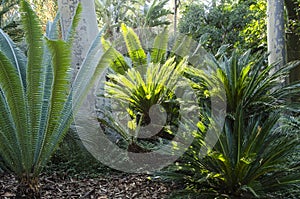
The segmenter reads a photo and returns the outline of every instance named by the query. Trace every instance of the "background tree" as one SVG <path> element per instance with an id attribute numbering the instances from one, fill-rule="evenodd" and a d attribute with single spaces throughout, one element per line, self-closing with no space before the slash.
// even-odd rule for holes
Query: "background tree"
<path id="1" fill-rule="evenodd" d="M 168 15 L 172 13 L 171 11 L 165 8 L 165 7 L 169 0 L 158 1 L 158 0 L 151 1 L 143 0 L 131 0 L 127 1 L 111 0 L 96 0 L 96 8 L 97 12 L 98 22 L 101 27 L 106 26 L 106 32 L 108 36 L 112 36 L 115 32 L 120 32 L 120 27 L 122 23 L 123 23 L 133 28 L 152 27 L 156 27 L 165 26 L 170 24 L 170 22 L 167 18 Z"/>
<path id="2" fill-rule="evenodd" d="M 18 6 L 19 0 L 3 0 L 1 1 L 0 2 L 0 28 L 5 31 L 11 36 L 14 41 L 18 42 L 22 40 L 23 34 L 23 33 L 20 26 L 20 19 L 18 11 Z"/>
<path id="3" fill-rule="evenodd" d="M 99 31 L 97 23 L 94 0 L 80 0 L 68 1 L 58 0 L 58 7 L 61 14 L 61 19 L 62 35 L 64 39 L 68 37 L 70 27 L 77 8 L 80 1 L 82 7 L 82 11 L 79 23 L 76 29 L 75 37 L 73 42 L 72 55 L 72 68 L 74 69 L 73 76 L 74 78 L 80 68 L 81 64 L 85 58 L 91 43 L 92 43 Z"/>
<path id="4" fill-rule="evenodd" d="M 280 61 L 281 63 L 279 67 L 284 65 L 286 62 L 286 53 L 285 38 L 285 34 L 284 13 L 284 1 L 282 0 L 268 0 L 267 6 L 268 20 L 267 26 L 268 44 L 268 52 L 270 53 L 269 58 L 269 64 L 276 63 L 274 62 Z"/>
<path id="5" fill-rule="evenodd" d="M 34 9 L 37 14 L 37 15 L 41 21 L 42 26 L 44 30 L 45 30 L 47 22 L 49 21 L 53 21 L 56 15 L 58 8 L 57 4 L 57 0 L 32 0 L 31 3 L 32 4 Z"/>
<path id="6" fill-rule="evenodd" d="M 298 0 L 285 0 L 285 4 L 287 13 L 287 21 L 288 19 L 287 26 L 286 36 L 287 46 L 287 61 L 299 60 L 300 58 L 300 1 Z M 298 67 L 293 70 L 290 75 L 290 81 L 294 82 L 292 81 L 300 80 L 300 67 Z"/>
<path id="7" fill-rule="evenodd" d="M 199 3 L 185 4 L 185 7 L 182 13 L 182 17 L 179 23 L 179 31 L 186 34 L 190 34 L 196 40 L 201 42 L 205 48 L 216 53 L 220 46 L 226 44 L 230 44 L 232 48 L 243 48 L 247 49 L 251 48 L 255 51 L 266 48 L 266 36 L 265 32 L 266 28 L 265 17 L 265 2 L 261 0 L 253 1 L 239 1 L 225 0 L 223 1 L 214 1 L 210 4 Z"/>

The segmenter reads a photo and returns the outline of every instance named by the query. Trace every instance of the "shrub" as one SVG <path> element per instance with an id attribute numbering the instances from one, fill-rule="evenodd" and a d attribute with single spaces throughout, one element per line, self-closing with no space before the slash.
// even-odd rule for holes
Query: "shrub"
<path id="1" fill-rule="evenodd" d="M 282 85 L 282 81 L 288 76 L 290 70 L 299 63 L 292 63 L 275 72 L 275 65 L 263 66 L 264 58 L 252 60 L 249 51 L 239 57 L 235 52 L 229 58 L 222 56 L 217 60 L 213 57 L 206 63 L 214 65 L 218 68 L 215 75 L 223 84 L 226 92 L 227 102 L 227 114 L 223 129 L 218 132 L 216 127 L 213 135 L 218 137 L 217 143 L 213 147 L 204 139 L 208 128 L 214 128 L 214 122 L 200 123 L 198 132 L 192 132 L 195 137 L 194 142 L 180 161 L 160 174 L 167 179 L 177 180 L 185 185 L 186 190 L 179 192 L 179 197 L 196 198 L 239 198 L 272 197 L 273 192 L 287 190 L 293 187 L 299 190 L 299 165 L 292 162 L 288 163 L 289 156 L 295 152 L 299 143 L 299 130 L 288 134 L 284 133 L 287 127 L 282 121 L 287 111 L 294 110 L 293 105 L 289 103 L 289 99 L 298 92 L 300 87 L 299 83 Z M 188 73 L 195 84 L 203 81 L 209 81 L 201 71 L 194 68 L 188 68 Z M 202 114 L 210 118 L 209 111 Z"/>

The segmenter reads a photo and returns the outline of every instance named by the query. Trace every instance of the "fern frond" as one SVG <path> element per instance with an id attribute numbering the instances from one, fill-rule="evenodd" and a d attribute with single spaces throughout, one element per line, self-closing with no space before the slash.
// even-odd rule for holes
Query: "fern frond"
<path id="1" fill-rule="evenodd" d="M 69 45 L 72 45 L 76 31 L 76 29 L 78 25 L 80 20 L 80 16 L 82 12 L 82 7 L 81 3 L 79 3 L 76 9 L 75 15 L 74 16 L 72 20 L 72 22 L 67 33 L 66 37 L 63 39 L 69 43 Z"/>
<path id="2" fill-rule="evenodd" d="M 123 37 L 125 41 L 129 56 L 131 58 L 134 67 L 140 67 L 145 65 L 146 63 L 147 65 L 147 57 L 142 47 L 139 39 L 135 32 L 130 28 L 123 24 L 121 25 L 122 33 Z"/>
<path id="3" fill-rule="evenodd" d="M 6 103 L 1 105 L 6 107 L 6 112 L 10 113 L 11 115 L 10 121 L 14 124 L 13 127 L 17 130 L 12 132 L 17 134 L 15 135 L 17 146 L 20 151 L 20 161 L 24 163 L 27 168 L 29 167 L 29 163 L 27 157 L 28 159 L 26 152 L 30 150 L 28 145 L 31 145 L 28 142 L 28 134 L 27 130 L 28 120 L 26 112 L 25 94 L 22 86 L 22 82 L 19 76 L 19 73 L 16 68 L 11 63 L 5 55 L 0 51 L 0 83 L 1 95 L 5 96 L 5 100 L 1 101 Z"/>
<path id="4" fill-rule="evenodd" d="M 50 50 L 52 55 L 53 77 L 53 84 L 51 92 L 50 104 L 47 124 L 47 127 L 45 128 L 46 134 L 42 143 L 40 152 L 41 160 L 51 147 L 44 144 L 53 142 L 53 137 L 59 132 L 55 132 L 55 128 L 58 126 L 61 121 L 61 115 L 63 111 L 64 106 L 68 98 L 70 86 L 70 76 L 71 78 L 70 69 L 71 61 L 70 57 L 71 53 L 70 49 L 69 44 L 63 41 L 59 40 L 58 41 L 46 40 L 47 44 Z"/>
<path id="5" fill-rule="evenodd" d="M 22 80 L 22 86 L 25 90 L 26 86 L 26 66 L 27 60 L 23 52 L 16 47 L 16 46 L 6 33 L 4 33 L 0 28 L 0 49 L 10 61 L 16 68 L 18 70 L 19 76 Z"/>
<path id="6" fill-rule="evenodd" d="M 56 15 L 55 20 L 54 18 L 53 22 L 47 22 L 46 29 L 46 37 L 50 39 L 55 40 L 59 39 L 59 23 L 58 23 L 61 16 L 59 12 Z"/>
<path id="7" fill-rule="evenodd" d="M 1 115 L 0 120 L 0 149 L 0 153 L 3 157 L 4 161 L 8 164 L 10 168 L 14 168 L 14 172 L 18 172 L 22 171 L 22 167 L 23 166 L 18 163 L 22 158 L 21 153 L 21 148 L 20 143 L 16 142 L 18 139 L 16 132 L 16 128 L 11 114 L 7 102 L 3 93 L 0 88 L 0 111 Z M 15 168 L 12 166 L 15 165 Z"/>
<path id="8" fill-rule="evenodd" d="M 154 42 L 152 49 L 151 56 L 151 61 L 154 63 L 161 63 L 165 60 L 164 59 L 168 44 L 168 32 L 166 28 L 164 31 L 156 36 Z"/>
<path id="9" fill-rule="evenodd" d="M 42 66 L 43 50 L 43 35 L 41 31 L 41 26 L 38 18 L 35 14 L 30 5 L 27 1 L 21 1 L 20 6 L 22 13 L 21 17 L 23 26 L 25 32 L 25 36 L 28 47 L 28 56 L 26 81 L 27 83 L 26 94 L 28 106 L 28 114 L 30 117 L 30 129 L 31 133 L 29 133 L 25 136 L 28 136 L 28 140 L 24 139 L 28 143 L 33 143 L 33 138 L 35 138 L 38 133 L 39 129 L 39 120 L 41 113 L 42 100 L 43 88 L 42 82 L 44 74 Z M 33 163 L 33 155 L 30 155 L 28 161 Z M 28 153 L 33 152 L 33 149 L 28 149 L 31 150 L 26 152 Z"/>
<path id="10" fill-rule="evenodd" d="M 114 71 L 118 73 L 123 74 L 130 68 L 127 64 L 123 55 L 119 52 L 107 41 L 102 37 L 101 40 L 103 47 L 106 51 L 105 56 L 109 56 L 111 59 L 110 63 L 111 62 L 110 66 Z"/>
<path id="11" fill-rule="evenodd" d="M 191 49 L 190 49 L 192 45 L 190 44 L 194 41 L 193 40 L 190 36 L 186 35 L 180 35 L 182 34 L 178 35 L 177 35 L 175 39 L 176 41 L 172 48 L 171 52 L 173 52 L 170 55 L 171 57 L 176 56 L 180 56 L 181 58 L 189 55 Z"/>

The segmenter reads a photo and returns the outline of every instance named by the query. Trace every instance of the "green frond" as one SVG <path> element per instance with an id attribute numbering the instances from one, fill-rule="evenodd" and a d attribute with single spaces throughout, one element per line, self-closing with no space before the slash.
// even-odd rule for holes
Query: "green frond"
<path id="1" fill-rule="evenodd" d="M 70 87 L 70 76 L 71 78 L 70 69 L 71 61 L 70 57 L 71 53 L 69 44 L 63 41 L 59 40 L 55 41 L 47 40 L 47 44 L 52 55 L 53 77 L 53 84 L 51 92 L 51 96 L 49 105 L 47 127 L 44 129 L 46 130 L 44 139 L 41 145 L 40 156 L 43 156 L 44 154 L 48 154 L 48 150 L 51 150 L 51 147 L 47 146 L 46 143 L 54 143 L 54 137 L 60 132 L 56 132 L 55 130 L 61 121 L 61 115 L 63 114 L 63 110 L 66 102 L 68 98 Z"/>
<path id="2" fill-rule="evenodd" d="M 54 40 L 60 39 L 59 38 L 59 20 L 61 16 L 59 12 L 56 15 L 56 16 L 53 22 L 48 21 L 46 27 L 46 33 L 45 33 L 47 38 Z"/>
<path id="3" fill-rule="evenodd" d="M 176 56 L 180 56 L 182 58 L 189 55 L 191 46 L 193 40 L 192 37 L 191 37 L 187 35 L 182 35 L 180 34 L 175 37 L 175 42 L 173 46 L 172 47 L 171 53 L 170 55 L 171 57 Z"/>
<path id="4" fill-rule="evenodd" d="M 171 23 L 166 19 L 161 18 L 173 13 L 171 11 L 164 8 L 166 4 L 167 4 L 169 0 L 165 0 L 161 1 L 154 0 L 151 5 L 148 9 L 144 9 L 145 19 L 144 27 L 145 26 L 153 27 L 163 25 L 168 25 Z"/>
<path id="5" fill-rule="evenodd" d="M 0 85 L 2 102 L 1 106 L 4 106 L 3 115 L 5 112 L 11 115 L 10 119 L 11 123 L 16 130 L 10 133 L 16 133 L 16 135 L 11 135 L 16 137 L 16 146 L 20 151 L 21 162 L 26 161 L 25 165 L 29 168 L 27 157 L 27 153 L 30 149 L 28 147 L 28 138 L 27 131 L 28 127 L 27 126 L 29 121 L 27 117 L 26 110 L 26 106 L 25 95 L 24 90 L 22 86 L 22 81 L 19 76 L 19 71 L 12 64 L 4 54 L 0 50 Z M 3 96 L 5 96 L 5 101 Z M 6 116 L 2 118 L 3 120 Z"/>
<path id="6" fill-rule="evenodd" d="M 50 139 L 52 144 L 46 148 L 42 154 L 43 155 L 40 159 L 40 164 L 45 165 L 54 151 L 62 140 L 68 129 L 70 125 L 73 121 L 73 117 L 77 112 L 87 93 L 92 87 L 99 76 L 109 64 L 110 61 L 107 56 L 102 56 L 103 54 L 102 45 L 100 39 L 103 31 L 100 31 L 98 35 L 95 39 L 90 48 L 87 54 L 86 58 L 83 62 L 81 67 L 72 85 L 71 90 L 66 97 L 58 121 L 60 121 L 53 129 L 52 137 L 48 138 Z M 69 45 L 65 43 L 66 47 L 69 47 Z M 41 167 L 38 167 L 38 168 L 40 172 Z"/>
<path id="7" fill-rule="evenodd" d="M 6 33 L 4 33 L 0 28 L 0 49 L 4 54 L 16 68 L 18 70 L 19 76 L 22 80 L 22 86 L 25 90 L 26 86 L 26 64 L 27 60 L 23 52 L 19 49 L 16 46 Z"/>
<path id="8" fill-rule="evenodd" d="M 66 41 L 70 44 L 68 45 L 72 45 L 76 31 L 76 29 L 79 23 L 81 14 L 82 12 L 82 7 L 81 3 L 79 3 L 76 9 L 76 11 L 72 20 L 72 22 L 67 33 L 67 34 L 64 39 Z"/>
<path id="9" fill-rule="evenodd" d="M 110 58 L 111 62 L 110 66 L 116 73 L 123 74 L 130 68 L 127 64 L 123 55 L 119 52 L 113 47 L 112 47 L 110 43 L 103 38 L 105 37 L 102 37 L 101 40 L 104 50 L 106 51 L 105 56 L 107 56 Z"/>
<path id="10" fill-rule="evenodd" d="M 42 95 L 42 101 L 41 114 L 39 120 L 39 129 L 38 134 L 35 138 L 35 143 L 33 147 L 34 153 L 34 164 L 37 164 L 44 142 L 46 134 L 47 123 L 48 121 L 49 112 L 51 97 L 51 93 L 53 85 L 53 77 L 52 54 L 50 48 L 49 50 L 49 45 L 46 45 L 46 41 L 44 39 L 42 66 L 44 73 L 42 81 L 43 83 L 41 97 Z M 58 13 L 55 18 L 53 22 L 48 22 L 46 29 L 46 37 L 51 40 L 57 40 L 59 37 L 59 24 L 60 14 Z"/>
<path id="11" fill-rule="evenodd" d="M 20 153 L 21 149 L 20 143 L 15 143 L 18 138 L 16 132 L 16 128 L 6 100 L 4 95 L 0 88 L 0 111 L 1 115 L 0 120 L 0 149 L 0 153 L 3 157 L 6 163 L 7 164 L 8 164 L 10 168 L 13 168 L 15 172 L 19 172 L 23 170 L 21 166 L 18 162 L 22 159 L 21 152 Z"/>
<path id="12" fill-rule="evenodd" d="M 139 39 L 135 32 L 130 28 L 125 26 L 127 25 L 123 24 L 121 25 L 122 33 L 123 37 L 125 41 L 129 56 L 131 58 L 134 67 L 141 67 L 147 64 L 147 57 L 142 47 Z"/>
<path id="13" fill-rule="evenodd" d="M 52 63 L 52 55 L 48 46 L 44 45 L 43 61 L 43 65 L 44 71 L 45 73 L 43 81 L 42 79 L 43 84 L 42 91 L 42 95 L 41 93 L 42 99 L 41 114 L 39 120 L 39 130 L 37 135 L 35 138 L 35 143 L 33 147 L 34 152 L 35 150 L 34 159 L 34 164 L 36 164 L 38 160 L 46 134 L 47 123 L 48 121 L 50 104 L 52 95 L 53 85 L 54 78 L 53 77 L 54 73 Z"/>
<path id="14" fill-rule="evenodd" d="M 28 110 L 30 129 L 32 133 L 28 133 L 29 138 L 28 138 L 27 142 L 32 144 L 33 140 L 32 139 L 38 134 L 41 111 L 42 102 L 43 86 L 43 81 L 44 72 L 42 67 L 43 49 L 43 35 L 41 31 L 41 26 L 38 18 L 27 1 L 23 0 L 20 4 L 20 8 L 22 12 L 21 18 L 25 34 L 26 41 L 28 46 L 28 50 L 27 55 L 28 56 L 26 78 L 27 85 L 26 90 L 26 94 L 28 106 Z M 27 161 L 32 162 L 33 156 L 29 156 Z"/>
<path id="15" fill-rule="evenodd" d="M 151 57 L 151 61 L 154 63 L 161 63 L 165 60 L 164 59 L 168 44 L 168 32 L 166 28 L 163 32 L 158 34 L 155 38 L 154 43 L 152 48 Z"/>
<path id="16" fill-rule="evenodd" d="M 109 66 L 110 61 L 111 61 L 109 56 L 105 52 L 104 54 L 103 49 L 101 41 L 101 37 L 103 33 L 103 30 L 101 30 L 96 37 L 93 42 L 88 52 L 86 57 L 83 61 L 82 65 L 82 69 L 79 70 L 77 75 L 72 85 L 72 92 L 74 99 L 73 104 L 77 107 L 82 99 L 82 98 L 86 93 L 88 87 L 89 89 L 91 85 L 94 80 L 92 79 L 96 72 L 99 75 L 98 71 L 102 72 L 105 68 Z"/>

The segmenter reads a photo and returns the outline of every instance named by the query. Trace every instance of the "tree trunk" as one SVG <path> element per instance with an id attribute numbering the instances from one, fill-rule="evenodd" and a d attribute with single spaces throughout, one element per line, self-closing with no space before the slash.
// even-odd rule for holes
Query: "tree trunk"
<path id="1" fill-rule="evenodd" d="M 178 6 L 178 1 L 180 0 L 174 0 L 174 33 L 176 33 L 177 29 L 177 20 Z"/>
<path id="2" fill-rule="evenodd" d="M 296 27 L 288 23 L 289 27 L 288 26 L 288 31 L 286 35 L 287 41 L 287 60 L 288 62 L 300 59 L 300 34 L 299 32 L 297 33 Z M 288 16 L 288 22 L 293 21 L 300 22 L 300 13 L 296 10 L 298 7 L 297 1 L 293 0 L 285 0 L 285 3 Z M 290 74 L 290 82 L 294 82 L 295 81 L 300 80 L 300 66 L 298 66 L 298 67 L 292 70 Z"/>
<path id="3" fill-rule="evenodd" d="M 61 22 L 63 38 L 65 39 L 67 34 L 77 7 L 79 2 L 81 3 L 82 7 L 82 11 L 79 24 L 77 28 L 73 45 L 72 54 L 72 66 L 74 70 L 73 77 L 75 77 L 82 63 L 91 44 L 95 38 L 99 31 L 98 29 L 94 0 L 72 0 L 74 1 L 66 0 L 58 0 L 58 6 L 61 13 Z"/>
<path id="4" fill-rule="evenodd" d="M 283 66 L 286 62 L 286 53 L 285 40 L 284 19 L 284 0 L 268 0 L 267 3 L 267 16 L 268 14 L 267 30 L 268 50 L 270 54 L 269 57 L 269 64 L 276 63 L 274 62 L 280 61 L 279 67 Z"/>

